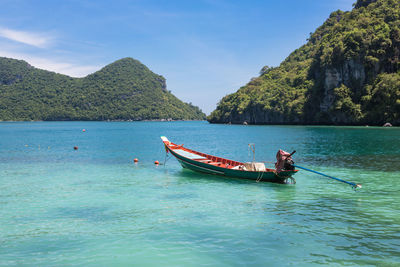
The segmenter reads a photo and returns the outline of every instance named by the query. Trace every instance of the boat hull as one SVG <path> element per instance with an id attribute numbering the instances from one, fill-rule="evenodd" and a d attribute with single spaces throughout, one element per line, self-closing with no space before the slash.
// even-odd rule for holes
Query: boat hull
<path id="1" fill-rule="evenodd" d="M 291 178 L 292 175 L 296 173 L 296 171 L 289 171 L 277 173 L 272 171 L 247 171 L 231 169 L 215 166 L 209 164 L 196 161 L 182 156 L 176 153 L 172 150 L 168 148 L 172 155 L 175 156 L 183 168 L 189 169 L 193 171 L 209 174 L 244 179 L 259 181 L 263 181 L 281 183 L 286 183 L 288 178 Z"/>

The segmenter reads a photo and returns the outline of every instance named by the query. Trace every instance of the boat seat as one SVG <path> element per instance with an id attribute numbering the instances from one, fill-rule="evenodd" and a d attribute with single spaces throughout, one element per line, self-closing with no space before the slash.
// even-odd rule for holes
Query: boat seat
<path id="1" fill-rule="evenodd" d="M 184 157 L 194 160 L 198 160 L 207 159 L 204 157 L 199 155 L 185 150 L 179 149 L 174 149 L 173 151 L 178 154 Z"/>
<path id="2" fill-rule="evenodd" d="M 197 159 L 197 161 L 202 162 L 204 162 L 207 163 L 212 161 L 208 159 Z"/>

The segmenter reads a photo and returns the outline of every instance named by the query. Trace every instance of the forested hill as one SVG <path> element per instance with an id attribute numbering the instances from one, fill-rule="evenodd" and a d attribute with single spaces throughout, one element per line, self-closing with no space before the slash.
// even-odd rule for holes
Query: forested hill
<path id="1" fill-rule="evenodd" d="M 181 101 L 167 90 L 165 78 L 150 71 L 146 66 L 131 58 L 125 58 L 117 61 L 92 74 L 82 78 L 74 78 L 48 71 L 35 68 L 24 61 L 0 57 L 0 120 L 121 120 L 172 119 L 200 120 L 205 119 L 205 115 L 199 108 Z"/>
<path id="2" fill-rule="evenodd" d="M 332 13 L 325 23 L 310 35 L 307 43 L 289 55 L 278 67 L 272 68 L 265 66 L 261 71 L 259 77 L 253 79 L 235 93 L 225 96 L 208 118 L 209 122 L 222 123 L 241 123 L 245 122 L 255 124 L 300 124 L 381 125 L 387 121 L 400 126 L 400 0 L 360 0 L 355 3 L 352 11 L 344 12 L 339 10 Z"/>

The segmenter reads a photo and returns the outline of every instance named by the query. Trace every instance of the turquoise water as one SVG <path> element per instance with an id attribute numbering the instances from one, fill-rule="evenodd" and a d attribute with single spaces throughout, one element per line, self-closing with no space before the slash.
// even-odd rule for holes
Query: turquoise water
<path id="1" fill-rule="evenodd" d="M 22 122 L 0 124 L 0 266 L 262 266 L 365 265 L 396 266 L 400 265 L 400 128 L 211 125 L 205 122 Z M 277 184 L 240 180 L 200 174 L 182 169 L 175 159 L 169 158 L 165 166 L 154 166 L 154 160 L 164 162 L 165 154 L 159 135 L 165 135 L 172 141 L 204 152 L 242 161 L 250 161 L 247 143 L 256 143 L 256 160 L 273 162 L 275 154 L 279 148 L 289 151 L 298 150 L 294 157 L 297 164 L 362 184 L 364 189 L 355 192 L 347 185 L 302 170 L 295 176 L 297 184 Z M 133 164 L 133 158 L 139 158 L 139 164 Z"/>

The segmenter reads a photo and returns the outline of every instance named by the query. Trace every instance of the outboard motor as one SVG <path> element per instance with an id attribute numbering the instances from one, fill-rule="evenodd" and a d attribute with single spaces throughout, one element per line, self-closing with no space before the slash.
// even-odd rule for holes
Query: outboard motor
<path id="1" fill-rule="evenodd" d="M 294 170 L 296 168 L 292 165 L 294 165 L 294 162 L 291 157 L 296 151 L 294 151 L 291 153 L 289 153 L 280 149 L 277 153 L 276 158 L 277 158 L 277 162 L 275 164 L 276 170 L 277 172 Z"/>

